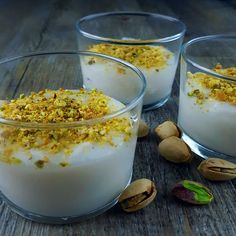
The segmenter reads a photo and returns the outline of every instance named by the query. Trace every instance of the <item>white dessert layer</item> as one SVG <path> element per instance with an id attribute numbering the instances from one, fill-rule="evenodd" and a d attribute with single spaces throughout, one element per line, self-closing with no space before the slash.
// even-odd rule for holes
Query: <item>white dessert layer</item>
<path id="1" fill-rule="evenodd" d="M 76 165 L 72 165 L 65 167 L 50 168 L 49 166 L 42 169 L 38 169 L 24 165 L 11 165 L 0 163 L 0 184 L 2 193 L 12 202 L 23 209 L 31 212 L 48 216 L 56 216 L 60 217 L 65 216 L 82 215 L 98 209 L 111 201 L 118 196 L 128 183 L 132 173 L 133 159 L 136 142 L 136 138 L 132 138 L 129 142 L 123 143 L 116 147 L 106 146 L 100 147 L 90 144 L 82 144 L 74 150 L 74 158 L 81 160 L 81 166 L 76 161 Z M 85 155 L 83 149 L 85 145 L 89 146 L 90 152 L 87 148 L 87 155 Z"/>
<path id="2" fill-rule="evenodd" d="M 52 155 L 45 150 L 32 148 L 28 150 L 21 149 L 17 149 L 11 154 L 22 162 L 19 164 L 11 164 L 0 161 L 0 188 L 2 193 L 13 203 L 27 211 L 47 216 L 63 217 L 64 216 L 83 215 L 102 207 L 118 196 L 128 183 L 131 177 L 136 141 L 136 135 L 132 134 L 128 140 L 124 142 L 124 134 L 114 133 L 113 138 L 113 145 L 106 143 L 83 142 L 79 144 L 72 146 L 72 151 L 69 155 L 61 151 Z M 121 109 L 124 105 L 112 98 L 109 103 L 113 110 Z M 46 156 L 48 157 L 48 161 L 43 168 L 37 168 L 34 163 Z M 63 167 L 58 164 L 66 161 L 69 166 Z M 4 144 L 0 147 L 2 156 L 3 154 Z M 130 119 L 128 113 L 122 116 Z"/>
<path id="3" fill-rule="evenodd" d="M 221 102 L 210 98 L 206 100 L 201 104 L 196 103 L 196 98 L 186 95 L 194 89 L 203 89 L 200 85 L 195 82 L 194 83 L 186 84 L 186 92 L 180 91 L 179 115 L 178 120 L 179 124 L 183 130 L 183 131 L 197 142 L 203 145 L 208 148 L 230 156 L 236 156 L 236 147 L 235 142 L 236 138 L 236 127 L 235 123 L 236 113 L 236 108 L 235 106 L 225 102 Z M 205 88 L 205 92 L 207 91 Z"/>
<path id="4" fill-rule="evenodd" d="M 84 87 L 89 89 L 93 88 L 97 88 L 101 90 L 105 93 L 109 95 L 109 91 L 114 88 L 116 88 L 116 98 L 124 98 L 124 102 L 128 101 L 136 95 L 138 90 L 137 75 L 133 72 L 131 72 L 123 67 L 119 67 L 123 69 L 121 70 L 113 63 L 99 61 L 92 64 L 90 64 L 86 61 L 82 60 L 81 62 L 81 66 L 84 79 Z M 163 68 L 156 70 L 156 68 L 139 68 L 143 73 L 146 79 L 147 85 L 146 93 L 144 97 L 143 104 L 146 105 L 158 102 L 162 99 L 167 97 L 171 93 L 172 85 L 174 80 L 177 63 L 174 55 L 171 55 L 167 62 L 167 65 Z M 168 50 L 163 48 L 162 50 L 166 50 L 170 53 Z"/>
<path id="5" fill-rule="evenodd" d="M 176 64 L 173 55 L 168 61 L 166 67 L 157 71 L 154 69 L 150 69 L 140 68 L 146 78 L 147 83 L 147 87 L 146 92 L 144 98 L 144 105 L 152 104 L 165 98 L 171 94 L 172 86 L 174 80 L 176 68 Z"/>

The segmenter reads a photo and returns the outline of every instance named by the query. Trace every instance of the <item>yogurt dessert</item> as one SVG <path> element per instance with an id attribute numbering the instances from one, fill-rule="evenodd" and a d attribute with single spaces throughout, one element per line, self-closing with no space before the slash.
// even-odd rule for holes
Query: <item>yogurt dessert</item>
<path id="1" fill-rule="evenodd" d="M 0 188 L 3 195 L 10 201 L 23 210 L 44 216 L 59 217 L 80 216 L 99 209 L 116 199 L 130 181 L 136 142 L 135 124 L 128 113 L 100 122 L 93 122 L 67 127 L 66 124 L 81 121 L 98 118 L 121 109 L 125 105 L 97 90 L 67 90 L 61 89 L 59 90 L 44 90 L 36 93 L 32 92 L 29 96 L 21 95 L 18 99 L 2 102 L 0 115 L 2 118 L 22 122 L 30 122 L 34 127 L 25 127 L 0 125 Z M 38 123 L 48 125 L 52 124 L 57 125 L 50 128 L 38 128 Z"/>
<path id="2" fill-rule="evenodd" d="M 167 99 L 170 95 L 177 65 L 176 59 L 173 53 L 163 46 L 146 46 L 110 44 L 102 44 L 104 43 L 92 45 L 89 49 L 90 51 L 108 55 L 127 61 L 140 69 L 146 78 L 147 84 L 146 92 L 144 98 L 143 105 L 151 105 L 156 103 L 159 101 Z M 116 69 L 104 61 L 96 59 L 91 57 L 91 59 L 81 63 L 83 73 L 87 76 L 84 79 L 84 86 L 89 88 L 97 86 L 97 83 L 103 84 L 105 91 L 109 91 L 109 86 L 116 87 L 124 97 L 129 97 L 136 89 L 129 71 L 121 67 L 117 67 Z M 124 86 L 120 77 L 120 73 L 122 73 L 122 79 L 126 79 L 130 81 L 128 86 Z M 103 82 L 100 80 L 92 79 L 96 73 L 98 77 L 103 77 Z"/>
<path id="3" fill-rule="evenodd" d="M 223 68 L 220 64 L 217 64 L 213 70 L 219 74 L 235 79 L 235 82 L 233 82 L 222 80 L 204 73 L 199 72 L 195 73 L 188 72 L 184 87 L 180 89 L 180 94 L 179 115 L 178 120 L 179 124 L 185 133 L 200 144 L 212 150 L 229 156 L 236 157 L 236 147 L 235 143 L 236 139 L 236 126 L 235 122 L 236 116 L 236 67 Z"/>

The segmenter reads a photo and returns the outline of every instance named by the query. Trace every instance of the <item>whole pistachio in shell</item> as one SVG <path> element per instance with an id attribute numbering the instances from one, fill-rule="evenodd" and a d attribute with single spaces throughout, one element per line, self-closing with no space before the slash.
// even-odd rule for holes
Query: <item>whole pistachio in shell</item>
<path id="1" fill-rule="evenodd" d="M 214 198 L 213 195 L 209 189 L 205 186 L 200 183 L 193 181 L 188 180 L 185 180 L 181 181 L 176 184 L 175 185 L 172 190 L 172 194 L 179 199 L 185 202 L 191 203 L 192 204 L 201 205 L 208 204 L 212 202 Z"/>
<path id="2" fill-rule="evenodd" d="M 201 175 L 207 179 L 214 181 L 223 181 L 230 180 L 236 178 L 236 164 L 233 163 L 222 159 L 216 158 L 209 158 L 206 160 L 202 161 L 198 167 L 198 171 L 202 174 Z"/>
<path id="3" fill-rule="evenodd" d="M 161 141 L 161 142 L 159 145 L 159 151 L 160 155 L 164 157 L 167 160 L 171 162 L 177 163 L 181 163 L 190 162 L 192 159 L 192 154 L 191 150 L 187 144 L 184 141 L 177 137 L 173 136 L 170 137 L 165 139 Z"/>
<path id="4" fill-rule="evenodd" d="M 119 203 L 120 203 L 123 210 L 127 212 L 133 212 L 143 208 L 149 204 L 153 201 L 157 193 L 157 191 L 154 183 L 150 180 L 142 178 L 135 181 L 130 184 L 123 192 L 119 198 Z"/>
<path id="5" fill-rule="evenodd" d="M 149 128 L 145 121 L 141 119 L 139 120 L 138 135 L 139 138 L 147 136 L 149 132 Z"/>
<path id="6" fill-rule="evenodd" d="M 177 125 L 175 123 L 171 121 L 165 121 L 165 122 L 161 124 L 155 128 L 155 132 L 160 139 L 162 140 L 172 136 L 180 137 L 181 135 L 181 131 Z"/>

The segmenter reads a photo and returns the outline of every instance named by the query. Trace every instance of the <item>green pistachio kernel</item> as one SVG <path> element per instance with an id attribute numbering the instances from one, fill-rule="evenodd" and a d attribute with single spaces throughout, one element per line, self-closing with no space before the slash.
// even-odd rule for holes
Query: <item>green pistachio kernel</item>
<path id="1" fill-rule="evenodd" d="M 212 202 L 214 198 L 213 195 L 209 189 L 200 183 L 193 181 L 188 180 L 184 180 L 177 183 L 172 190 L 172 194 L 178 198 L 179 199 L 186 202 L 193 204 L 201 205 L 208 204 Z"/>

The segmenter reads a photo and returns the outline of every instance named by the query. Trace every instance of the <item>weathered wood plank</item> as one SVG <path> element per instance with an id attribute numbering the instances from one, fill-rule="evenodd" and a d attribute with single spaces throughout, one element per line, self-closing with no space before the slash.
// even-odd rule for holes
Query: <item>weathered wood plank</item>
<path id="1" fill-rule="evenodd" d="M 236 189 L 236 180 L 224 183 L 213 183 L 202 178 L 196 170 L 199 160 L 195 160 L 191 165 L 177 165 L 169 163 L 160 157 L 157 150 L 157 140 L 153 132 L 154 126 L 168 119 L 177 120 L 178 91 L 178 84 L 179 73 L 177 72 L 171 99 L 163 107 L 151 112 L 144 113 L 143 117 L 151 127 L 152 131 L 148 137 L 138 141 L 133 174 L 133 179 L 144 177 L 152 179 L 157 183 L 158 195 L 154 203 L 142 210 L 133 214 L 126 214 L 117 206 L 102 215 L 84 222 L 70 225 L 60 226 L 40 224 L 25 220 L 11 211 L 4 203 L 0 203 L 0 236 L 25 235 L 48 235 L 52 236 L 77 235 L 210 235 L 236 235 L 236 203 L 235 199 Z M 85 15 L 102 11 L 121 10 L 139 10 L 171 15 L 184 21 L 188 29 L 185 40 L 201 35 L 217 33 L 224 33 L 235 32 L 236 12 L 234 1 L 207 0 L 193 1 L 184 0 L 180 2 L 172 0 L 162 0 L 158 1 L 150 0 L 143 1 L 139 0 L 126 1 L 118 0 L 112 1 L 108 0 L 92 1 L 63 0 L 45 1 L 5 1 L 0 1 L 0 57 L 20 54 L 36 50 L 72 50 L 77 49 L 77 41 L 75 27 L 76 20 Z M 211 188 L 215 196 L 215 200 L 210 206 L 189 206 L 176 201 L 170 194 L 171 186 L 180 179 L 190 179 L 202 182 Z"/>

